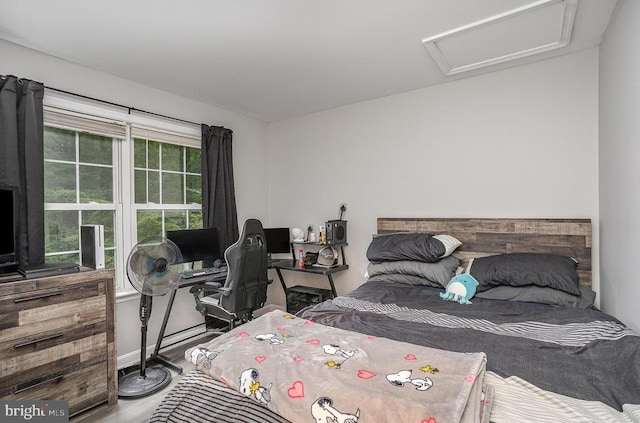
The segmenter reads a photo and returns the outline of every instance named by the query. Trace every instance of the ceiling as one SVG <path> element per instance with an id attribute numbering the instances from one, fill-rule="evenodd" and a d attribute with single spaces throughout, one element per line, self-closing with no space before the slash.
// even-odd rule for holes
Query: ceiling
<path id="1" fill-rule="evenodd" d="M 548 1 L 518 0 L 232 0 L 112 0 L 99 2 L 83 0 L 0 0 L 0 38 L 116 76 L 269 122 L 421 88 L 502 68 L 597 46 L 609 21 L 616 0 L 578 0 L 570 43 L 566 46 L 531 56 L 446 76 L 423 44 L 422 40 L 535 3 Z M 472 33 L 456 46 L 456 62 L 463 61 L 466 55 L 481 57 L 483 52 L 502 51 L 501 47 L 531 30 L 515 22 L 503 25 L 504 32 L 491 32 L 475 37 Z M 554 24 L 545 30 L 556 32 L 560 29 Z"/>

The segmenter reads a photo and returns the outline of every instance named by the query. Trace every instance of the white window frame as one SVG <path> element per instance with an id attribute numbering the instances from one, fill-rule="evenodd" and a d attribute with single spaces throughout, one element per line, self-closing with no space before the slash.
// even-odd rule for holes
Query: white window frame
<path id="1" fill-rule="evenodd" d="M 178 138 L 170 143 L 188 147 L 200 148 L 201 131 L 199 126 L 162 118 L 131 114 L 129 110 L 118 107 L 78 98 L 45 89 L 44 105 L 58 110 L 122 122 L 126 128 L 126 138 L 114 143 L 113 154 L 114 186 L 115 196 L 114 243 L 119 253 L 115 254 L 116 270 L 116 296 L 118 302 L 138 297 L 139 293 L 129 284 L 126 274 L 126 260 L 129 252 L 137 242 L 136 237 L 137 219 L 137 210 L 201 210 L 201 205 L 196 203 L 176 205 L 168 204 L 136 204 L 134 196 L 134 154 L 132 128 L 146 128 L 157 133 L 175 134 Z M 82 204 L 82 210 L 114 210 L 113 204 Z M 78 203 L 57 203 L 54 210 L 78 210 Z M 130 154 L 124 154 L 128 150 Z"/>

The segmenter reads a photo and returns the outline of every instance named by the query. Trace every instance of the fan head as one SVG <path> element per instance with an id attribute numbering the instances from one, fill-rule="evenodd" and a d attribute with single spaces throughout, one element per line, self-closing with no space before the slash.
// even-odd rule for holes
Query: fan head
<path id="1" fill-rule="evenodd" d="M 163 295 L 172 290 L 178 287 L 178 283 L 180 279 L 179 267 L 176 265 L 182 262 L 182 256 L 179 249 L 171 240 L 161 237 L 150 237 L 136 244 L 130 253 L 127 262 L 127 275 L 130 282 L 135 289 L 144 295 L 155 296 Z"/>

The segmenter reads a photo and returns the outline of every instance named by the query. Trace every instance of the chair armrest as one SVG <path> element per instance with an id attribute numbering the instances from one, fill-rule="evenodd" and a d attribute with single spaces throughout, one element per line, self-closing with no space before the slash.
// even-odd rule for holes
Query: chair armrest
<path id="1" fill-rule="evenodd" d="M 209 293 L 213 293 L 217 292 L 221 288 L 222 284 L 217 282 L 207 282 L 205 283 L 197 284 L 192 286 L 189 291 L 190 293 L 195 294 L 203 293 L 204 295 L 208 295 Z"/>
<path id="2" fill-rule="evenodd" d="M 207 312 L 207 307 L 202 303 L 201 298 L 208 295 L 212 293 L 221 292 L 222 288 L 220 283 L 214 282 L 206 282 L 208 283 L 197 284 L 192 286 L 189 291 L 194 297 L 196 304 L 195 308 L 201 315 L 206 316 Z"/>

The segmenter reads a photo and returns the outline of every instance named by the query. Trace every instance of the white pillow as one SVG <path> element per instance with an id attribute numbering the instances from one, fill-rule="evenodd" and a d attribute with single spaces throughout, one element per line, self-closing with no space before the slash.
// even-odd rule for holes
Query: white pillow
<path id="1" fill-rule="evenodd" d="M 452 236 L 448 235 L 435 235 L 433 238 L 437 239 L 443 243 L 445 248 L 445 253 L 439 257 L 443 258 L 448 256 L 452 254 L 455 250 L 458 247 L 463 244 L 459 240 Z"/>

